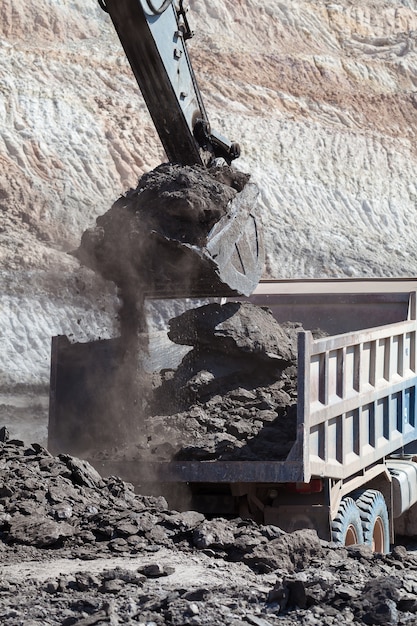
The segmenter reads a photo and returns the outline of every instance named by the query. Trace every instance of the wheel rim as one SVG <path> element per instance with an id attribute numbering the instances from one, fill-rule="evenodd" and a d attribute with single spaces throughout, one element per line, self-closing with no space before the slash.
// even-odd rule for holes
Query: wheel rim
<path id="1" fill-rule="evenodd" d="M 380 517 L 377 517 L 374 525 L 372 539 L 372 551 L 376 553 L 384 553 L 384 528 L 382 520 Z"/>
<path id="2" fill-rule="evenodd" d="M 345 542 L 345 546 L 357 545 L 358 541 L 358 537 L 357 532 L 354 526 L 353 525 L 349 525 L 346 532 Z"/>

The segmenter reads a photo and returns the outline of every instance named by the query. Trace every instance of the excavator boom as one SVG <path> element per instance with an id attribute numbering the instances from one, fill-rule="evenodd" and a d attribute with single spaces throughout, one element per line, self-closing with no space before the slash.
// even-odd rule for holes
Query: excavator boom
<path id="1" fill-rule="evenodd" d="M 169 161 L 180 166 L 199 166 L 208 169 L 222 159 L 229 165 L 240 153 L 239 145 L 212 131 L 191 64 L 186 43 L 192 35 L 182 0 L 99 0 L 101 6 L 110 16 L 135 76 Z M 227 216 L 209 233 L 205 244 L 198 248 L 174 239 L 158 238 L 151 232 L 150 237 L 155 243 L 154 258 L 164 265 L 165 286 L 160 280 L 155 282 L 148 296 L 159 297 L 163 294 L 185 294 L 180 280 L 181 268 L 194 266 L 196 279 L 192 281 L 182 278 L 194 296 L 243 294 L 248 296 L 256 287 L 261 275 L 264 257 L 260 231 L 253 213 L 257 195 L 252 187 L 244 188 L 232 202 Z"/>
<path id="2" fill-rule="evenodd" d="M 222 157 L 229 163 L 240 155 L 239 146 L 216 133 L 212 133 L 204 105 L 191 64 L 186 44 L 186 40 L 192 37 L 182 0 L 178 2 L 155 0 L 106 0 L 105 10 L 109 13 L 146 103 L 168 158 L 171 162 L 186 165 L 198 164 L 209 166 L 215 157 Z M 155 8 L 155 3 L 161 6 Z"/>

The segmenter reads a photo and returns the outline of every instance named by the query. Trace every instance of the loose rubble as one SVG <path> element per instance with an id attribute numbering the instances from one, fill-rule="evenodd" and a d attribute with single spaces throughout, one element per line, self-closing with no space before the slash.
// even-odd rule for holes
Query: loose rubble
<path id="1" fill-rule="evenodd" d="M 231 302 L 223 305 L 211 304 L 186 312 L 171 322 L 169 336 L 175 342 L 193 346 L 171 378 L 154 393 L 163 408 L 166 397 L 170 399 L 171 407 L 164 406 L 169 415 L 151 416 L 147 423 L 147 430 L 154 434 L 162 427 L 168 427 L 171 450 L 176 459 L 205 460 L 215 458 L 228 459 L 285 458 L 295 438 L 296 416 L 296 326 L 290 326 L 285 329 L 277 323 L 269 312 L 249 304 Z M 158 454 L 158 448 L 154 447 L 154 453 Z M 154 437 L 151 433 L 150 446 Z"/>
<path id="2" fill-rule="evenodd" d="M 228 302 L 222 305 L 213 303 L 187 311 L 170 322 L 169 338 L 174 342 L 192 346 L 192 350 L 187 354 L 175 371 L 165 372 L 163 382 L 154 390 L 154 400 L 143 426 L 148 436 L 146 445 L 138 445 L 137 457 L 148 458 L 150 453 L 154 460 L 285 460 L 296 438 L 297 394 L 297 335 L 304 328 L 298 323 L 280 324 L 274 319 L 270 310 L 244 302 Z"/>
<path id="3" fill-rule="evenodd" d="M 110 209 L 96 220 L 96 225 L 83 233 L 80 246 L 73 254 L 85 265 L 92 268 L 107 280 L 112 280 L 119 287 L 125 308 L 121 311 L 122 331 L 124 323 L 142 317 L 140 301 L 144 294 L 171 293 L 175 296 L 208 294 L 217 294 L 226 288 L 216 273 L 216 260 L 210 256 L 199 253 L 207 243 L 209 233 L 230 211 L 230 203 L 247 184 L 249 176 L 230 167 L 213 167 L 208 170 L 200 166 L 184 166 L 165 163 L 142 176 L 136 189 L 132 189 L 116 201 Z"/>
<path id="4" fill-rule="evenodd" d="M 134 493 L 132 486 L 115 477 L 104 479 L 86 462 L 68 455 L 53 456 L 41 446 L 8 439 L 3 428 L 0 434 L 0 556 L 2 562 L 0 581 L 0 622 L 6 626 L 48 626 L 52 625 L 73 626 L 137 624 L 179 626 L 191 625 L 270 626 L 324 626 L 342 623 L 351 624 L 412 625 L 417 620 L 417 556 L 399 545 L 388 555 L 373 555 L 367 547 L 336 548 L 318 538 L 313 530 L 305 530 L 287 534 L 273 526 L 261 526 L 250 520 L 205 519 L 200 513 L 189 511 L 182 513 L 169 510 L 163 498 L 145 497 Z"/>
<path id="5" fill-rule="evenodd" d="M 59 415 L 66 430 L 60 429 L 60 439 L 54 451 L 63 450 L 93 459 L 156 461 L 183 460 L 285 460 L 296 439 L 297 429 L 297 341 L 303 327 L 297 322 L 278 324 L 270 310 L 244 302 L 228 302 L 224 304 L 212 303 L 189 310 L 170 321 L 169 337 L 175 343 L 192 347 L 176 369 L 162 369 L 152 374 L 141 372 L 135 352 L 135 334 L 126 343 L 130 351 L 117 358 L 114 366 L 109 366 L 111 377 L 103 377 L 105 388 L 97 398 L 93 416 L 89 414 L 85 429 L 82 422 L 88 415 L 80 404 L 75 422 L 72 413 Z M 85 359 L 88 381 L 87 390 L 102 384 L 100 363 Z M 80 388 L 75 383 L 71 393 L 77 394 Z M 321 336 L 323 332 L 315 330 L 312 336 Z"/>

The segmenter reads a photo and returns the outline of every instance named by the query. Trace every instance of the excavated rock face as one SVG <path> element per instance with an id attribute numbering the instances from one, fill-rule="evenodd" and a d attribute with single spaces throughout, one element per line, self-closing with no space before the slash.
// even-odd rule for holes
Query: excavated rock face
<path id="1" fill-rule="evenodd" d="M 258 307 L 249 303 L 228 302 L 223 305 L 213 303 L 188 311 L 170 321 L 169 337 L 175 342 L 192 346 L 192 350 L 186 355 L 177 369 L 169 375 L 155 391 L 152 415 L 145 421 L 149 444 L 139 452 L 145 456 L 151 451 L 154 456 L 167 460 L 173 457 L 182 460 L 232 459 L 247 460 L 285 460 L 296 438 L 297 368 L 297 335 L 302 328 L 298 323 L 278 324 L 268 309 Z"/>

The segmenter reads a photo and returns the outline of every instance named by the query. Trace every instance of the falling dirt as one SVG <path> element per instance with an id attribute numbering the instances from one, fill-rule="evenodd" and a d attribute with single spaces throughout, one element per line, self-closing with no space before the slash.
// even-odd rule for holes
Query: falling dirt
<path id="1" fill-rule="evenodd" d="M 73 253 L 79 260 L 99 273 L 106 279 L 114 281 L 120 290 L 123 303 L 121 315 L 122 330 L 134 320 L 140 325 L 143 316 L 135 314 L 135 307 L 140 309 L 145 295 L 157 297 L 167 293 L 172 296 L 197 295 L 210 293 L 216 295 L 226 288 L 216 274 L 215 260 L 201 255 L 198 250 L 203 250 L 213 226 L 228 215 L 230 202 L 243 190 L 250 176 L 228 167 L 214 167 L 209 170 L 199 166 L 186 166 L 163 164 L 141 177 L 137 187 L 115 202 L 109 211 L 96 220 L 96 226 L 83 233 L 80 247 Z"/>
<path id="2" fill-rule="evenodd" d="M 234 291 L 233 284 L 225 284 L 221 266 L 225 262 L 221 252 L 222 247 L 234 249 L 235 239 L 229 239 L 229 223 L 234 223 L 232 231 L 235 237 L 239 235 L 240 225 L 244 230 L 248 215 L 242 210 L 242 219 L 231 213 L 231 204 L 244 191 L 250 177 L 229 166 L 214 166 L 208 170 L 199 166 L 163 164 L 140 178 L 137 188 L 132 190 L 115 202 L 111 209 L 96 220 L 96 226 L 84 232 L 79 248 L 73 253 L 81 263 L 92 268 L 104 278 L 118 285 L 121 304 L 118 365 L 112 370 L 112 389 L 108 410 L 100 407 L 100 418 L 104 429 L 111 427 L 116 439 L 112 443 L 118 446 L 123 438 L 132 447 L 135 444 L 143 450 L 146 447 L 149 452 L 153 426 L 148 429 L 144 419 L 150 416 L 148 404 L 158 406 L 158 400 L 152 400 L 152 383 L 142 364 L 149 346 L 147 345 L 147 321 L 145 312 L 145 296 L 210 294 L 217 296 Z M 215 240 L 221 240 L 228 231 L 227 246 L 221 246 L 219 254 L 210 257 L 205 246 L 215 230 Z M 97 386 L 93 363 L 86 367 L 91 380 L 88 386 L 93 394 Z M 162 385 L 153 395 L 160 397 L 173 396 L 168 385 Z M 187 343 L 182 341 L 177 330 L 177 343 Z M 104 438 L 100 435 L 97 441 L 99 447 Z"/>
<path id="3" fill-rule="evenodd" d="M 117 423 L 126 425 L 117 431 L 127 441 L 140 439 L 143 401 L 150 392 L 150 382 L 141 364 L 148 350 L 146 317 L 144 305 L 146 295 L 157 295 L 166 292 L 192 293 L 199 283 L 209 284 L 209 290 L 217 290 L 221 285 L 214 270 L 195 251 L 203 247 L 211 230 L 228 211 L 231 200 L 243 189 L 249 177 L 229 167 L 212 167 L 209 172 L 203 167 L 163 164 L 141 177 L 137 187 L 115 202 L 111 209 L 97 219 L 95 227 L 84 232 L 79 248 L 73 254 L 85 265 L 92 268 L 104 278 L 114 282 L 119 290 L 121 305 L 119 312 L 121 353 L 119 366 L 115 369 L 112 384 L 118 397 L 123 397 L 123 403 L 116 400 L 118 407 Z M 104 411 L 102 423 L 115 422 L 115 417 L 106 417 L 108 411 Z M 113 414 L 117 410 L 112 404 Z"/>

